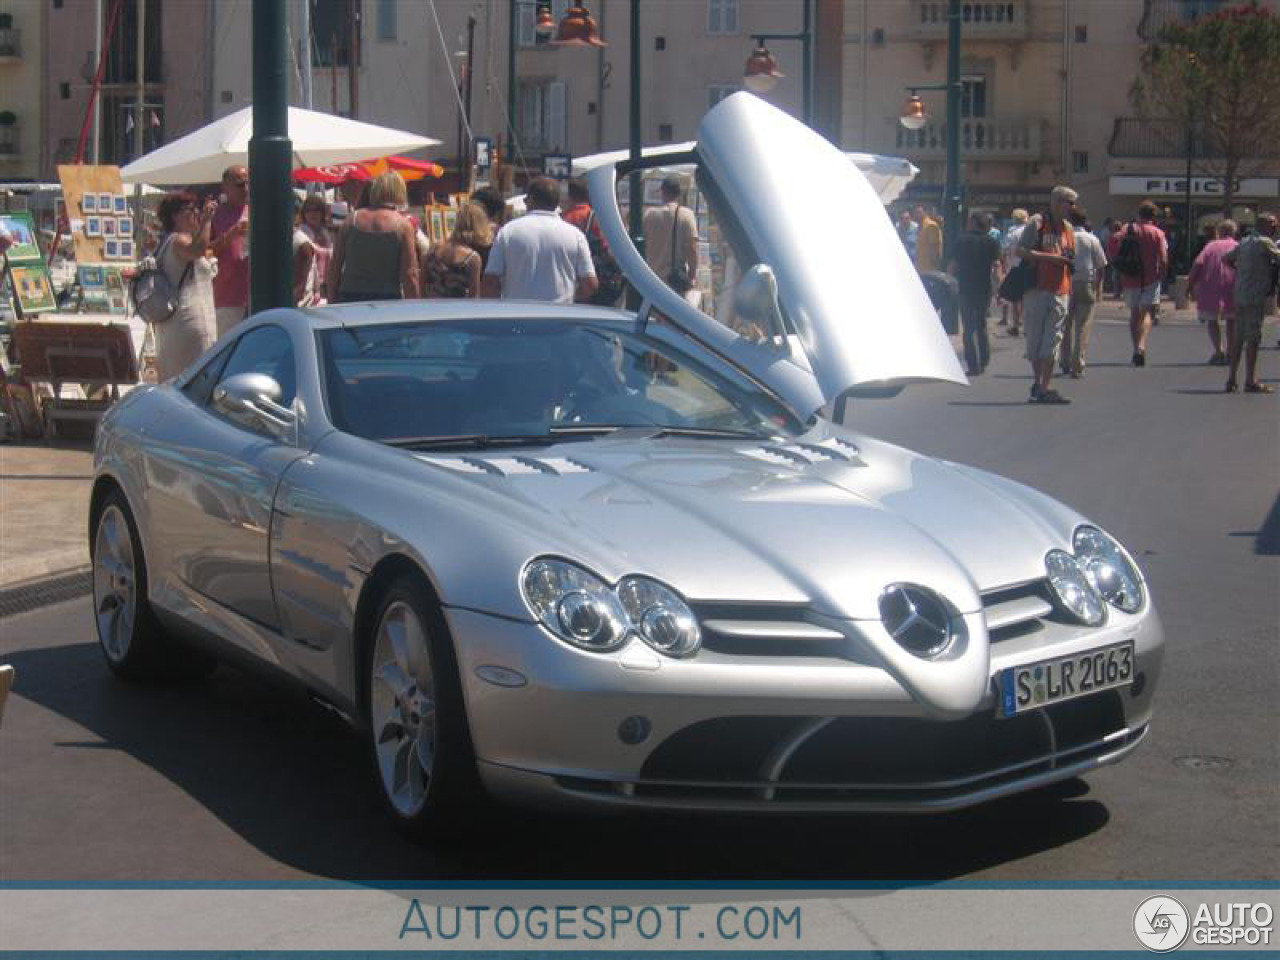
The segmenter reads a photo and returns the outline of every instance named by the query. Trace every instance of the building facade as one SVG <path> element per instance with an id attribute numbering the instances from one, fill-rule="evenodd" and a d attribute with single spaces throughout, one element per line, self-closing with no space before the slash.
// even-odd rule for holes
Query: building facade
<path id="1" fill-rule="evenodd" d="M 41 4 L 0 0 L 0 181 L 36 179 L 41 168 L 42 129 L 44 122 L 41 107 L 42 71 L 42 36 L 45 10 Z"/>

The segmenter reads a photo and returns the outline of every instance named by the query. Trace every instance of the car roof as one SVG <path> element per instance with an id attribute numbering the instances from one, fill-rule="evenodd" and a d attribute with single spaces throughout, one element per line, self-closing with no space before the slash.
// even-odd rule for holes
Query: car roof
<path id="1" fill-rule="evenodd" d="M 322 329 L 403 323 L 441 322 L 478 319 L 563 320 L 583 321 L 634 322 L 634 314 L 622 310 L 595 306 L 556 304 L 539 301 L 460 299 L 429 299 L 425 300 L 393 300 L 350 303 L 300 310 L 313 328 Z"/>

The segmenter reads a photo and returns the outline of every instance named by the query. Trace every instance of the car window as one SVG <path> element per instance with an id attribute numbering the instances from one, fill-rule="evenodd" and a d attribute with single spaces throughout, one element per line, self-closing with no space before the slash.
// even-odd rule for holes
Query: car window
<path id="1" fill-rule="evenodd" d="M 268 375 L 276 380 L 281 388 L 280 406 L 290 407 L 296 394 L 296 365 L 291 337 L 283 328 L 275 326 L 265 326 L 253 330 L 241 337 L 217 380 L 220 383 L 237 374 L 253 372 Z"/>
<path id="2" fill-rule="evenodd" d="M 224 348 L 207 361 L 199 371 L 183 386 L 182 390 L 193 403 L 202 406 L 208 401 L 213 386 L 218 382 L 222 368 L 229 357 L 234 344 Z"/>
<path id="3" fill-rule="evenodd" d="M 555 320 L 478 320 L 360 327 L 322 331 L 320 340 L 326 372 L 326 397 L 331 418 L 339 429 L 367 438 L 386 441 L 469 435 L 500 437 L 543 435 L 554 429 L 586 426 L 688 428 L 765 436 L 799 430 L 794 417 L 767 394 L 733 370 L 704 363 L 659 339 L 639 334 L 627 326 Z"/>

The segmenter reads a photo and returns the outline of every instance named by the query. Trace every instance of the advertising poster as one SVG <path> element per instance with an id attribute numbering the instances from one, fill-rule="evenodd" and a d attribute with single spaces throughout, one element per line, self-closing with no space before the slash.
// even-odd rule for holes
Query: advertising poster
<path id="1" fill-rule="evenodd" d="M 0 226 L 12 236 L 14 243 L 6 252 L 10 264 L 43 263 L 43 257 L 37 244 L 35 228 L 30 216 L 24 213 L 0 213 Z"/>
<path id="2" fill-rule="evenodd" d="M 55 310 L 57 306 L 48 270 L 42 265 L 31 265 L 21 266 L 11 265 L 10 270 L 11 283 L 20 308 L 24 314 L 30 314 Z"/>

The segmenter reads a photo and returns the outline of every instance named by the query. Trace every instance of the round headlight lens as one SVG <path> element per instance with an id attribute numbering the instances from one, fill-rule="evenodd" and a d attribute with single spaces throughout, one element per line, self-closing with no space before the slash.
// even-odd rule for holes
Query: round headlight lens
<path id="1" fill-rule="evenodd" d="M 1073 547 L 1076 558 L 1093 587 L 1107 602 L 1127 613 L 1133 613 L 1142 607 L 1143 599 L 1143 587 L 1139 572 L 1126 553 L 1114 539 L 1095 527 L 1082 525 L 1074 532 Z"/>
<path id="2" fill-rule="evenodd" d="M 1061 550 L 1054 550 L 1047 553 L 1045 561 L 1048 580 L 1057 599 L 1063 608 L 1083 623 L 1090 626 L 1097 626 L 1105 620 L 1106 609 L 1101 597 L 1088 578 L 1075 557 Z"/>
<path id="3" fill-rule="evenodd" d="M 629 631 L 626 614 L 618 599 L 605 583 L 580 567 L 553 558 L 543 558 L 530 563 L 526 568 L 520 584 L 527 604 L 541 623 L 556 636 L 575 646 L 595 652 L 607 652 L 618 648 L 626 642 Z"/>
<path id="4" fill-rule="evenodd" d="M 673 591 L 658 582 L 640 577 L 628 577 L 619 583 L 617 592 L 624 609 L 643 640 L 657 651 L 672 657 L 688 657 L 697 652 L 701 644 L 700 630 L 695 616 L 683 599 Z"/>

